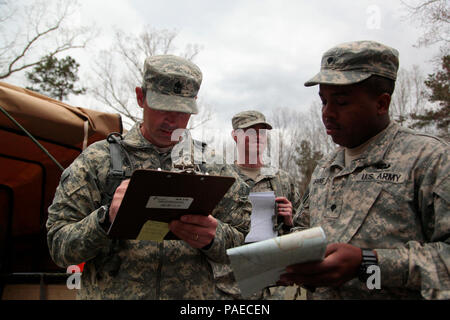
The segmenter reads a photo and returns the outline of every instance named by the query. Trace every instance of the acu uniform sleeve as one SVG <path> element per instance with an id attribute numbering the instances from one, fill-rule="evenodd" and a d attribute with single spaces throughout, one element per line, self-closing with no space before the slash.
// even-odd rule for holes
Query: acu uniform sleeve
<path id="1" fill-rule="evenodd" d="M 250 224 L 251 204 L 247 197 L 243 195 L 244 190 L 238 177 L 236 181 L 215 209 L 212 214 L 218 221 L 215 238 L 211 246 L 202 252 L 211 260 L 220 263 L 229 263 L 228 256 L 225 254 L 227 249 L 242 245 L 244 242 L 245 237 L 249 231 Z"/>
<path id="2" fill-rule="evenodd" d="M 219 203 L 218 208 L 214 209 L 213 216 L 217 219 L 218 223 L 215 237 L 211 247 L 206 250 L 201 250 L 212 260 L 221 263 L 228 263 L 229 261 L 226 251 L 227 249 L 242 245 L 244 242 L 245 237 L 249 230 L 251 207 L 251 203 L 246 198 L 234 197 L 236 199 L 225 198 Z"/>
<path id="3" fill-rule="evenodd" d="M 98 188 L 95 175 L 94 170 L 89 167 L 89 163 L 85 158 L 84 152 L 63 173 L 52 204 L 48 209 L 47 232 L 47 240 L 51 255 L 56 264 L 63 267 L 84 262 L 94 258 L 103 248 L 107 247 L 112 243 L 99 223 L 99 210 L 101 199 L 101 194 Z"/>
<path id="4" fill-rule="evenodd" d="M 427 241 L 423 243 L 416 241 L 409 241 L 402 247 L 394 249 L 377 249 L 381 274 L 381 285 L 392 286 L 402 286 L 416 290 L 420 290 L 423 297 L 427 299 L 450 299 L 450 172 L 450 165 L 448 161 L 448 152 L 444 152 L 432 161 L 426 163 L 422 168 L 423 172 L 416 170 L 415 175 L 419 179 L 418 192 L 418 212 Z"/>
<path id="5" fill-rule="evenodd" d="M 291 229 L 291 233 L 292 232 L 304 230 L 310 228 L 310 223 L 309 200 L 309 187 L 305 192 L 298 208 L 294 208 L 293 217 L 293 228 Z"/>
<path id="6" fill-rule="evenodd" d="M 293 178 L 290 178 L 291 188 L 290 198 L 289 200 L 291 201 L 293 209 L 293 216 L 295 213 L 297 208 L 301 205 L 302 201 L 299 190 L 297 184 Z"/>

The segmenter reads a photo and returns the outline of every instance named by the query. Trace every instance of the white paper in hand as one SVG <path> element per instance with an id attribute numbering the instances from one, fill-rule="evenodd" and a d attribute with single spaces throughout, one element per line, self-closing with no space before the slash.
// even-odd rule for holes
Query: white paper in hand
<path id="1" fill-rule="evenodd" d="M 242 294 L 244 298 L 248 297 L 252 294 L 260 291 L 267 286 L 275 285 L 281 274 L 285 273 L 285 268 L 290 265 L 300 263 L 316 261 L 321 261 L 324 257 L 327 243 L 325 235 L 321 227 L 317 227 L 266 240 L 233 248 L 227 250 L 227 255 L 229 256 L 234 275 Z"/>
<path id="2" fill-rule="evenodd" d="M 275 195 L 273 191 L 268 192 L 253 192 L 249 194 L 249 199 L 252 205 L 251 222 L 250 227 L 250 231 L 245 239 L 245 243 L 261 241 L 273 238 L 277 236 L 277 234 L 273 228 L 273 217 L 275 214 Z"/>

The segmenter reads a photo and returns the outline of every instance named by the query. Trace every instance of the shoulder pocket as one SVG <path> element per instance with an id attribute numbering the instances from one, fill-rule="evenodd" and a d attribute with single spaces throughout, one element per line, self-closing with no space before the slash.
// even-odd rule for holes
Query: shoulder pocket
<path id="1" fill-rule="evenodd" d="M 69 196 L 73 195 L 73 194 L 85 185 L 86 185 L 86 180 L 72 173 L 72 171 L 71 167 L 67 167 L 64 171 L 61 176 L 61 186 L 66 194 Z"/>

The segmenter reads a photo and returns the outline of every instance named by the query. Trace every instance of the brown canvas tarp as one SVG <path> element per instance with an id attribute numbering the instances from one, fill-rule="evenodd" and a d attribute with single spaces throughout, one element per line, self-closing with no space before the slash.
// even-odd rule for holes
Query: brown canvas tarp
<path id="1" fill-rule="evenodd" d="M 0 112 L 0 272 L 4 274 L 14 272 L 45 272 L 59 269 L 50 260 L 47 247 L 45 224 L 47 217 L 47 208 L 51 203 L 62 171 L 44 152 L 9 119 Z M 0 82 L 0 105 L 42 144 L 59 163 L 65 168 L 81 153 L 83 146 L 105 138 L 111 132 L 122 132 L 122 123 L 119 115 L 106 113 L 72 106 L 22 88 Z"/>
<path id="2" fill-rule="evenodd" d="M 121 133 L 121 121 L 119 115 L 101 112 L 78 107 L 74 107 L 26 89 L 17 87 L 0 81 L 0 105 L 5 109 L 23 126 L 32 134 L 46 140 L 55 141 L 59 143 L 76 147 L 81 147 L 85 136 L 84 129 L 84 124 L 87 120 L 89 124 L 89 144 L 103 138 L 113 130 Z M 0 117 L 0 127 L 17 130 L 17 127 L 5 117 Z"/>

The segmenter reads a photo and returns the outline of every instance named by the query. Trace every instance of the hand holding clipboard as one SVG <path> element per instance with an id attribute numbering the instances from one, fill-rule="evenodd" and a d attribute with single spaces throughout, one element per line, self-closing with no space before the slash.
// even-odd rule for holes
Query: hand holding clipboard
<path id="1" fill-rule="evenodd" d="M 236 178 L 230 177 L 192 174 L 166 171 L 148 170 L 135 170 L 126 188 L 118 211 L 111 226 L 108 231 L 108 235 L 113 238 L 126 239 L 136 239 L 144 225 L 147 221 L 170 222 L 174 220 L 179 220 L 181 216 L 192 215 L 201 215 L 208 217 L 234 182 Z M 177 238 L 170 234 L 165 239 L 172 239 Z M 195 222 L 200 223 L 201 217 L 194 218 Z"/>

